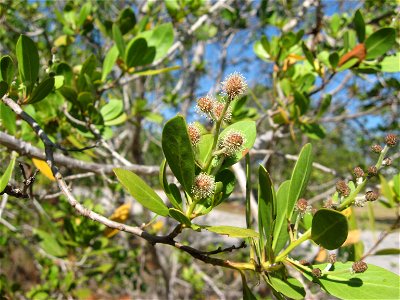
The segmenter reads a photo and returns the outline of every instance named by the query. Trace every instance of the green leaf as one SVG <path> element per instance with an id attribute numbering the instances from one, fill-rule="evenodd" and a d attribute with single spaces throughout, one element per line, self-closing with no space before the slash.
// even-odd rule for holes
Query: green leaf
<path id="1" fill-rule="evenodd" d="M 116 99 L 110 99 L 109 102 L 100 109 L 100 112 L 104 120 L 107 121 L 112 120 L 118 117 L 123 111 L 123 104 L 122 100 Z"/>
<path id="2" fill-rule="evenodd" d="M 366 59 L 374 59 L 384 54 L 393 47 L 396 41 L 396 32 L 394 28 L 386 27 L 387 28 L 382 28 L 375 32 L 370 36 L 366 39 L 365 44 L 366 50 L 367 52 Z"/>
<path id="3" fill-rule="evenodd" d="M 212 147 L 214 138 L 213 134 L 206 134 L 201 136 L 196 150 L 196 160 L 200 165 L 201 167 L 205 165 L 207 161 L 207 160 L 212 153 Z"/>
<path id="4" fill-rule="evenodd" d="M 272 247 L 276 255 L 282 250 L 286 243 L 289 237 L 288 230 L 288 226 L 286 216 L 287 207 L 288 201 L 288 197 L 290 185 L 290 179 L 282 183 L 278 189 L 276 195 L 276 218 L 273 237 L 274 237 L 273 243 Z"/>
<path id="5" fill-rule="evenodd" d="M 24 35 L 20 35 L 16 45 L 16 54 L 18 62 L 18 68 L 20 76 L 22 81 L 26 87 L 26 91 L 27 95 L 30 95 L 37 80 L 39 71 L 39 56 L 38 51 L 34 42 L 28 37 Z"/>
<path id="6" fill-rule="evenodd" d="M 53 77 L 55 81 L 54 85 L 54 89 L 56 90 L 60 88 L 64 85 L 65 77 L 62 75 L 57 75 Z"/>
<path id="7" fill-rule="evenodd" d="M 399 255 L 400 253 L 400 249 L 396 248 L 388 248 L 386 249 L 382 249 L 377 251 L 372 255 Z"/>
<path id="8" fill-rule="evenodd" d="M 55 80 L 54 77 L 49 77 L 42 81 L 33 91 L 30 97 L 27 102 L 24 103 L 26 104 L 33 104 L 45 99 L 53 90 L 55 84 Z"/>
<path id="9" fill-rule="evenodd" d="M 312 168 L 312 144 L 306 144 L 302 149 L 299 155 L 299 157 L 294 167 L 291 178 L 290 183 L 288 199 L 287 212 L 287 216 L 289 220 L 291 219 L 296 202 L 300 199 L 306 189 L 311 172 Z"/>
<path id="10" fill-rule="evenodd" d="M 92 7 L 91 3 L 89 1 L 82 6 L 77 19 L 76 21 L 76 25 L 77 27 L 81 27 L 82 26 L 89 15 L 91 11 Z"/>
<path id="11" fill-rule="evenodd" d="M 228 167 L 236 163 L 244 157 L 250 150 L 253 146 L 256 138 L 256 124 L 254 121 L 244 120 L 245 121 L 240 121 L 233 124 L 229 126 L 222 131 L 220 135 L 220 139 L 223 139 L 225 135 L 226 135 L 231 131 L 237 131 L 242 133 L 245 137 L 245 142 L 243 146 L 244 150 L 236 153 L 236 154 L 225 159 L 222 165 L 223 169 L 224 168 Z"/>
<path id="12" fill-rule="evenodd" d="M 0 64 L 0 81 L 2 80 L 6 82 L 10 86 L 14 78 L 14 64 L 12 58 L 8 55 L 1 57 Z"/>
<path id="13" fill-rule="evenodd" d="M 265 50 L 261 41 L 256 41 L 253 46 L 253 50 L 256 55 L 261 59 L 268 62 L 270 58 L 270 57 L 269 53 Z"/>
<path id="14" fill-rule="evenodd" d="M 73 103 L 76 103 L 78 98 L 78 96 L 75 90 L 68 86 L 62 86 L 58 91 L 65 99 Z"/>
<path id="15" fill-rule="evenodd" d="M 285 281 L 275 277 L 271 276 L 269 277 L 271 285 L 273 286 L 275 290 L 283 294 L 287 297 L 291 299 L 304 299 L 306 293 L 303 286 L 300 281 L 294 278 L 290 277 L 285 280 Z"/>
<path id="16" fill-rule="evenodd" d="M 322 116 L 327 110 L 329 107 L 331 103 L 332 97 L 330 94 L 325 94 L 323 98 L 317 116 L 318 118 Z"/>
<path id="17" fill-rule="evenodd" d="M 7 106 L 2 102 L 0 102 L 0 119 L 2 120 L 2 124 L 8 132 L 9 134 L 14 135 L 16 131 L 16 114 Z M 1 86 L 1 82 L 0 84 Z"/>
<path id="18" fill-rule="evenodd" d="M 235 227 L 233 226 L 202 226 L 200 227 L 209 231 L 222 235 L 227 235 L 231 237 L 242 238 L 258 238 L 259 234 L 255 231 L 251 229 Z"/>
<path id="19" fill-rule="evenodd" d="M 301 131 L 303 132 L 309 137 L 313 139 L 318 140 L 325 138 L 326 134 L 326 132 L 325 128 L 321 125 L 314 123 L 302 123 L 300 126 Z"/>
<path id="20" fill-rule="evenodd" d="M 119 51 L 116 45 L 113 45 L 109 50 L 106 55 L 104 60 L 103 65 L 102 72 L 101 81 L 105 81 L 108 74 L 110 73 L 116 62 L 119 54 Z"/>
<path id="21" fill-rule="evenodd" d="M 243 300 L 257 300 L 257 299 L 256 295 L 255 297 L 251 290 L 248 286 L 246 280 L 246 279 L 243 273 L 241 273 L 242 282 L 243 292 Z"/>
<path id="22" fill-rule="evenodd" d="M 7 82 L 3 81 L 0 81 L 0 98 L 2 98 L 6 93 L 7 95 L 8 90 L 8 86 Z"/>
<path id="23" fill-rule="evenodd" d="M 130 171 L 118 168 L 112 169 L 116 175 L 118 179 L 134 198 L 145 207 L 159 215 L 164 216 L 168 216 L 169 212 L 167 207 L 162 200 L 153 189 L 146 184 L 141 178 L 134 173 Z"/>
<path id="24" fill-rule="evenodd" d="M 368 269 L 363 273 L 352 274 L 350 271 L 352 267 L 352 262 L 342 263 L 336 262 L 334 266 L 334 270 L 336 274 L 329 275 L 316 279 L 322 288 L 331 295 L 340 299 L 399 299 L 400 295 L 398 287 L 400 279 L 398 275 L 380 267 L 368 263 Z M 314 265 L 313 267 L 323 270 L 326 266 L 326 264 L 319 265 Z M 309 280 L 313 280 L 311 274 L 304 274 Z"/>
<path id="25" fill-rule="evenodd" d="M 120 56 L 123 57 L 125 56 L 125 50 L 126 46 L 121 32 L 117 24 L 113 24 L 112 29 L 113 38 L 115 42 Z"/>
<path id="26" fill-rule="evenodd" d="M 395 55 L 387 56 L 380 62 L 381 71 L 383 72 L 394 73 L 400 72 L 400 52 L 397 52 Z"/>
<path id="27" fill-rule="evenodd" d="M 276 215 L 276 197 L 272 181 L 269 174 L 265 168 L 260 164 L 258 175 L 259 173 L 258 196 L 258 218 L 261 248 L 262 250 L 264 247 L 264 237 L 265 239 L 265 249 L 267 256 L 268 260 L 272 261 L 272 244 L 274 227 L 274 223 Z"/>
<path id="28" fill-rule="evenodd" d="M 191 227 L 191 222 L 189 218 L 181 211 L 177 209 L 173 208 L 170 208 L 169 211 L 169 215 L 180 223 L 183 224 L 184 224 L 189 227 Z"/>
<path id="29" fill-rule="evenodd" d="M 394 200 L 394 194 L 386 179 L 380 174 L 379 173 L 379 177 L 381 185 L 381 194 L 387 199 L 390 206 L 391 207 L 393 207 L 395 203 Z"/>
<path id="30" fill-rule="evenodd" d="M 109 126 L 114 126 L 119 125 L 125 122 L 128 118 L 127 114 L 123 112 L 122 114 L 121 114 L 117 117 L 111 120 L 107 121 L 104 122 L 104 125 Z"/>
<path id="31" fill-rule="evenodd" d="M 4 173 L 1 177 L 0 180 L 0 192 L 4 191 L 8 183 L 11 178 L 15 163 L 16 158 L 14 155 L 9 163 L 9 164 Z"/>
<path id="32" fill-rule="evenodd" d="M 186 123 L 182 116 L 176 116 L 167 122 L 163 128 L 162 137 L 162 148 L 167 161 L 173 173 L 183 187 L 186 192 L 190 193 L 194 181 L 195 173 L 195 165 L 194 156 L 190 140 L 188 135 Z"/>
<path id="33" fill-rule="evenodd" d="M 302 46 L 302 48 L 303 52 L 306 57 L 307 60 L 314 69 L 314 56 L 313 54 L 308 48 L 303 41 Z"/>
<path id="34" fill-rule="evenodd" d="M 125 7 L 120 13 L 118 18 L 117 23 L 122 34 L 123 35 L 124 35 L 134 28 L 136 24 L 136 17 L 134 13 L 130 7 Z"/>
<path id="35" fill-rule="evenodd" d="M 145 39 L 143 38 L 136 38 L 127 45 L 127 49 L 125 55 L 125 62 L 128 68 L 146 65 L 146 64 L 150 64 L 154 60 L 156 52 L 154 47 L 149 47 Z"/>
<path id="36" fill-rule="evenodd" d="M 309 107 L 310 103 L 310 99 L 303 93 L 297 92 L 299 91 L 294 91 L 294 102 L 297 107 L 299 107 L 300 115 L 302 115 L 306 113 Z"/>
<path id="37" fill-rule="evenodd" d="M 42 249 L 47 253 L 53 256 L 60 257 L 65 257 L 67 254 L 66 248 L 62 247 L 57 239 L 50 234 L 44 231 L 35 228 L 34 233 L 37 234 L 40 238 L 41 240 L 39 244 Z"/>
<path id="38" fill-rule="evenodd" d="M 332 68 L 335 69 L 336 69 L 337 66 L 339 62 L 339 56 L 337 52 L 334 52 L 329 55 L 329 62 Z"/>
<path id="39" fill-rule="evenodd" d="M 392 181 L 393 179 L 393 190 L 395 194 L 396 194 L 399 199 L 400 197 L 400 173 L 399 173 L 395 175 L 394 174 Z"/>
<path id="40" fill-rule="evenodd" d="M 175 197 L 175 193 L 173 193 L 167 180 L 166 173 L 167 162 L 164 158 L 163 160 L 160 167 L 159 180 L 162 188 L 173 206 L 181 211 L 181 207 L 182 199 L 178 198 Z M 178 192 L 179 194 L 179 189 Z"/>
<path id="41" fill-rule="evenodd" d="M 341 72 L 350 68 L 354 66 L 358 63 L 359 63 L 359 59 L 357 58 L 351 58 L 342 65 L 336 70 L 339 72 Z"/>
<path id="42" fill-rule="evenodd" d="M 359 43 L 363 43 L 365 39 L 365 24 L 364 19 L 360 11 L 361 10 L 357 10 L 354 16 L 353 22 L 356 32 Z"/>
<path id="43" fill-rule="evenodd" d="M 159 25 L 153 29 L 142 33 L 138 36 L 145 38 L 147 42 L 148 47 L 155 47 L 155 53 L 154 60 L 158 60 L 162 58 L 167 54 L 169 49 L 172 45 L 174 40 L 174 34 L 173 27 L 171 23 L 164 23 L 166 24 Z"/>
<path id="44" fill-rule="evenodd" d="M 152 70 L 148 70 L 137 72 L 135 72 L 135 75 L 140 76 L 151 76 L 160 74 L 176 70 L 180 69 L 180 66 L 170 66 L 172 67 L 168 67 L 159 69 Z"/>
<path id="45" fill-rule="evenodd" d="M 331 250 L 339 248 L 345 241 L 347 237 L 348 233 L 348 225 L 346 217 L 341 213 L 333 210 L 325 209 L 321 209 L 316 212 L 313 218 L 312 225 L 311 237 L 314 242 L 320 245 L 326 249 Z"/>
<path id="46" fill-rule="evenodd" d="M 221 192 L 222 192 L 222 195 L 220 199 L 217 203 L 214 203 L 214 207 L 220 204 L 223 200 L 227 199 L 234 190 L 235 186 L 236 180 L 234 173 L 230 170 L 229 169 L 225 169 L 221 171 L 215 176 L 215 181 L 217 182 L 221 182 L 223 185 Z"/>

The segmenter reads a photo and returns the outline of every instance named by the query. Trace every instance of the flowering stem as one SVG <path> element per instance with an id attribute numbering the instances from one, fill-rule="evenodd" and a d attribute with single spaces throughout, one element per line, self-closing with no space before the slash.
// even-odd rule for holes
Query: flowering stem
<path id="1" fill-rule="evenodd" d="M 214 153 L 216 149 L 219 136 L 220 130 L 222 123 L 224 117 L 227 110 L 231 101 L 227 100 L 224 107 L 219 119 L 217 121 L 216 119 L 214 138 L 212 148 L 212 153 Z M 208 172 L 210 171 L 210 167 L 213 157 L 213 155 L 210 155 L 206 162 L 205 167 L 204 169 Z"/>
<path id="2" fill-rule="evenodd" d="M 338 208 L 338 210 L 343 210 L 349 206 L 353 203 L 356 197 L 360 192 L 366 185 L 367 181 L 367 179 L 364 179 L 351 194 L 347 197 L 343 203 L 342 202 Z M 378 171 L 381 166 L 384 158 L 386 155 L 389 149 L 390 148 L 386 145 L 382 151 L 381 152 L 377 162 L 375 166 L 378 169 Z"/>
<path id="3" fill-rule="evenodd" d="M 278 262 L 284 260 L 289 253 L 303 242 L 307 240 L 311 237 L 311 229 L 309 229 L 299 238 L 291 243 L 289 245 L 283 252 L 276 257 L 275 262 Z"/>

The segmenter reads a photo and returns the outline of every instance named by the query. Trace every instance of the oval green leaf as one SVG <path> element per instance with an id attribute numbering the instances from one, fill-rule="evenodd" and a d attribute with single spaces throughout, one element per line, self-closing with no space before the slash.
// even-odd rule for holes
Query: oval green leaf
<path id="1" fill-rule="evenodd" d="M 287 297 L 291 299 L 304 299 L 306 293 L 303 286 L 300 281 L 294 278 L 289 277 L 284 281 L 278 278 L 270 276 L 269 278 L 271 283 L 275 290 L 283 294 Z"/>
<path id="2" fill-rule="evenodd" d="M 140 66 L 145 65 L 151 63 L 154 59 L 156 52 L 154 47 L 149 47 L 145 39 L 143 38 L 136 38 L 127 45 L 127 49 L 125 55 L 125 62 L 128 68 Z"/>
<path id="3" fill-rule="evenodd" d="M 8 183 L 11 178 L 15 163 L 16 158 L 14 155 L 11 160 L 3 175 L 1 176 L 0 181 L 0 192 L 2 192 L 6 187 Z"/>
<path id="4" fill-rule="evenodd" d="M 193 151 L 187 130 L 186 122 L 182 116 L 176 116 L 167 122 L 163 128 L 162 137 L 162 148 L 167 161 L 173 173 L 185 190 L 190 193 L 194 181 L 195 173 L 195 164 Z"/>
<path id="5" fill-rule="evenodd" d="M 2 98 L 8 91 L 8 85 L 6 81 L 0 81 L 0 98 Z"/>
<path id="6" fill-rule="evenodd" d="M 169 185 L 167 180 L 166 173 L 167 161 L 164 159 L 162 163 L 161 162 L 159 177 L 160 184 L 171 203 L 174 207 L 180 210 L 181 209 L 181 205 L 180 204 L 182 201 L 181 197 L 180 199 L 179 197 L 180 201 L 178 201 L 170 187 L 171 185 Z M 177 189 L 178 189 L 174 184 L 173 184 L 176 188 Z M 179 189 L 178 192 L 179 194 Z"/>
<path id="7" fill-rule="evenodd" d="M 53 90 L 55 84 L 55 80 L 54 77 L 49 77 L 41 82 L 33 91 L 31 96 L 25 104 L 33 104 L 45 99 Z"/>
<path id="8" fill-rule="evenodd" d="M 287 208 L 287 213 L 288 219 L 291 219 L 295 205 L 298 199 L 300 199 L 306 189 L 311 172 L 312 168 L 312 144 L 306 144 L 302 149 L 299 155 L 299 157 L 294 167 L 291 178 L 290 183 Z"/>
<path id="9" fill-rule="evenodd" d="M 382 28 L 374 33 L 366 39 L 365 44 L 366 50 L 367 52 L 366 59 L 374 59 L 384 54 L 394 46 L 396 39 L 396 32 L 394 28 L 386 27 L 387 28 Z"/>
<path id="10" fill-rule="evenodd" d="M 103 81 L 103 83 L 106 79 L 108 74 L 110 73 L 116 62 L 119 54 L 119 51 L 116 45 L 115 45 L 111 47 L 107 53 L 104 59 L 102 71 L 101 81 Z"/>
<path id="11" fill-rule="evenodd" d="M 191 227 L 191 222 L 189 218 L 182 212 L 179 210 L 174 208 L 170 208 L 169 211 L 169 215 L 180 223 L 185 225 L 189 227 Z"/>
<path id="12" fill-rule="evenodd" d="M 399 284 L 400 278 L 398 275 L 380 267 L 368 263 L 368 269 L 363 273 L 353 274 L 350 272 L 353 262 L 348 262 L 344 263 L 336 262 L 334 266 L 336 274 L 324 276 L 318 279 L 318 282 L 323 289 L 328 293 L 340 299 L 399 299 L 400 295 Z M 326 264 L 319 265 L 314 265 L 313 267 L 323 270 L 326 266 Z M 304 273 L 304 275 L 310 280 L 314 279 L 310 274 Z"/>
<path id="13" fill-rule="evenodd" d="M 261 164 L 259 168 L 258 201 L 258 218 L 260 238 L 261 244 L 261 248 L 264 248 L 264 244 L 263 240 L 265 240 L 265 248 L 267 255 L 267 259 L 270 260 L 272 259 L 272 240 L 274 228 L 273 225 L 275 220 L 276 214 L 276 197 L 275 192 L 272 181 L 269 174 L 265 168 Z"/>
<path id="14" fill-rule="evenodd" d="M 288 230 L 287 231 L 288 226 L 286 217 L 288 194 L 289 194 L 290 180 L 286 180 L 279 187 L 276 194 L 276 218 L 273 237 L 274 236 L 272 247 L 276 255 L 282 250 L 286 243 L 289 237 Z"/>
<path id="15" fill-rule="evenodd" d="M 258 232 L 255 231 L 251 229 L 235 227 L 233 226 L 202 226 L 200 227 L 209 231 L 222 235 L 227 235 L 231 237 L 242 238 L 258 238 L 259 236 Z"/>
<path id="16" fill-rule="evenodd" d="M 39 69 L 39 56 L 37 48 L 34 42 L 28 37 L 24 35 L 21 35 L 18 40 L 16 46 L 16 54 L 18 62 L 18 68 L 21 79 L 21 81 L 25 84 L 26 88 L 27 95 L 30 95 L 32 91 L 38 77 Z"/>
<path id="17" fill-rule="evenodd" d="M 356 32 L 359 43 L 363 43 L 365 39 L 365 24 L 364 19 L 360 11 L 361 10 L 357 10 L 354 16 L 353 22 Z"/>
<path id="18" fill-rule="evenodd" d="M 118 168 L 112 169 L 116 175 L 118 179 L 121 183 L 138 202 L 148 209 L 159 215 L 164 216 L 168 216 L 169 212 L 167 207 L 159 196 L 155 193 L 153 189 L 149 186 L 138 176 L 134 173 L 130 171 Z"/>
<path id="19" fill-rule="evenodd" d="M 348 223 L 346 217 L 341 213 L 333 210 L 325 209 L 319 209 L 313 217 L 312 224 L 311 237 L 314 242 L 320 245 L 326 249 L 331 250 L 339 248 L 345 241 L 347 237 L 348 233 Z"/>
<path id="20" fill-rule="evenodd" d="M 14 64 L 12 59 L 10 56 L 6 55 L 7 56 L 3 56 L 0 61 L 0 80 L 6 81 L 9 86 L 11 84 L 14 78 Z"/>

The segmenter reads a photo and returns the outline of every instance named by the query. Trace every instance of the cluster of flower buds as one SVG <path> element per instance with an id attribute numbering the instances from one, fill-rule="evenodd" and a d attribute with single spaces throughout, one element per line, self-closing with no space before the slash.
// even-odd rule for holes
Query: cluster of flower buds
<path id="1" fill-rule="evenodd" d="M 225 112 L 224 113 L 225 103 L 216 100 L 210 96 L 208 95 L 209 96 L 202 97 L 197 100 L 197 109 L 196 107 L 197 112 L 214 121 L 222 120 L 228 124 L 231 120 L 232 114 L 232 110 L 230 106 L 229 105 Z"/>
<path id="2" fill-rule="evenodd" d="M 191 142 L 193 146 L 197 146 L 198 142 L 199 143 L 201 135 L 201 132 L 199 126 L 195 123 L 190 123 L 188 126 L 188 134 Z"/>
<path id="3" fill-rule="evenodd" d="M 202 97 L 197 100 L 197 111 L 201 114 L 210 119 L 214 121 L 223 121 L 227 123 L 231 122 L 232 114 L 232 109 L 229 105 L 229 103 L 239 96 L 245 93 L 247 88 L 247 84 L 244 77 L 238 72 L 234 72 L 226 77 L 224 81 L 221 84 L 222 94 L 228 96 L 221 101 L 218 101 L 209 95 Z"/>
<path id="4" fill-rule="evenodd" d="M 377 200 L 379 196 L 378 192 L 374 191 L 367 191 L 365 195 L 365 196 L 366 201 L 375 201 Z"/>
<path id="5" fill-rule="evenodd" d="M 398 140 L 398 139 L 397 135 L 393 134 L 388 134 L 385 138 L 385 142 L 388 147 L 393 147 L 397 144 Z"/>
<path id="6" fill-rule="evenodd" d="M 219 149 L 218 151 L 222 153 L 223 155 L 227 157 L 232 156 L 239 151 L 242 150 L 246 140 L 245 136 L 239 131 L 233 130 L 231 130 L 221 138 L 218 145 Z"/>
<path id="7" fill-rule="evenodd" d="M 336 191 L 341 195 L 345 197 L 349 196 L 351 191 L 349 187 L 344 180 L 341 180 L 336 183 Z"/>
<path id="8" fill-rule="evenodd" d="M 228 95 L 228 100 L 231 101 L 235 99 L 237 97 L 245 93 L 245 92 L 247 88 L 247 84 L 244 77 L 239 73 L 238 72 L 234 72 L 226 77 L 224 81 L 221 83 L 221 87 L 224 94 Z"/>
<path id="9" fill-rule="evenodd" d="M 368 264 L 363 261 L 358 261 L 353 263 L 351 272 L 354 273 L 361 273 L 365 272 L 368 268 Z"/>
<path id="10" fill-rule="evenodd" d="M 303 216 L 307 213 L 310 213 L 312 210 L 312 206 L 308 204 L 307 200 L 303 198 L 302 198 L 298 200 L 296 204 L 295 210 L 299 212 L 300 216 L 301 217 L 305 217 Z"/>
<path id="11" fill-rule="evenodd" d="M 202 199 L 207 198 L 213 195 L 215 191 L 215 180 L 214 176 L 209 175 L 205 173 L 200 173 L 200 174 L 196 176 L 192 190 L 193 195 L 198 199 Z"/>

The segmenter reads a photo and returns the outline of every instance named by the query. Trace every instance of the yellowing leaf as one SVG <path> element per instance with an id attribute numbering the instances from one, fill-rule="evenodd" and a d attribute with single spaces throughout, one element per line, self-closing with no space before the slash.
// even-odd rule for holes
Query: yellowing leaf
<path id="1" fill-rule="evenodd" d="M 116 208 L 112 215 L 109 218 L 110 220 L 115 221 L 121 223 L 125 223 L 129 215 L 132 204 L 130 201 Z M 118 233 L 119 231 L 118 229 L 106 228 L 104 231 L 104 235 L 108 238 L 110 238 Z"/>
<path id="2" fill-rule="evenodd" d="M 356 229 L 357 230 L 350 230 L 348 233 L 347 239 L 346 240 L 342 246 L 342 247 L 347 246 L 353 244 L 355 244 L 360 241 L 360 234 L 361 236 L 360 230 Z"/>
<path id="3" fill-rule="evenodd" d="M 33 163 L 38 170 L 45 176 L 52 181 L 55 181 L 55 179 L 50 168 L 46 162 L 42 160 L 34 158 L 32 158 Z"/>
<path id="4" fill-rule="evenodd" d="M 342 214 L 347 217 L 350 217 L 351 213 L 352 215 L 352 211 L 351 207 L 348 208 L 342 211 Z"/>

